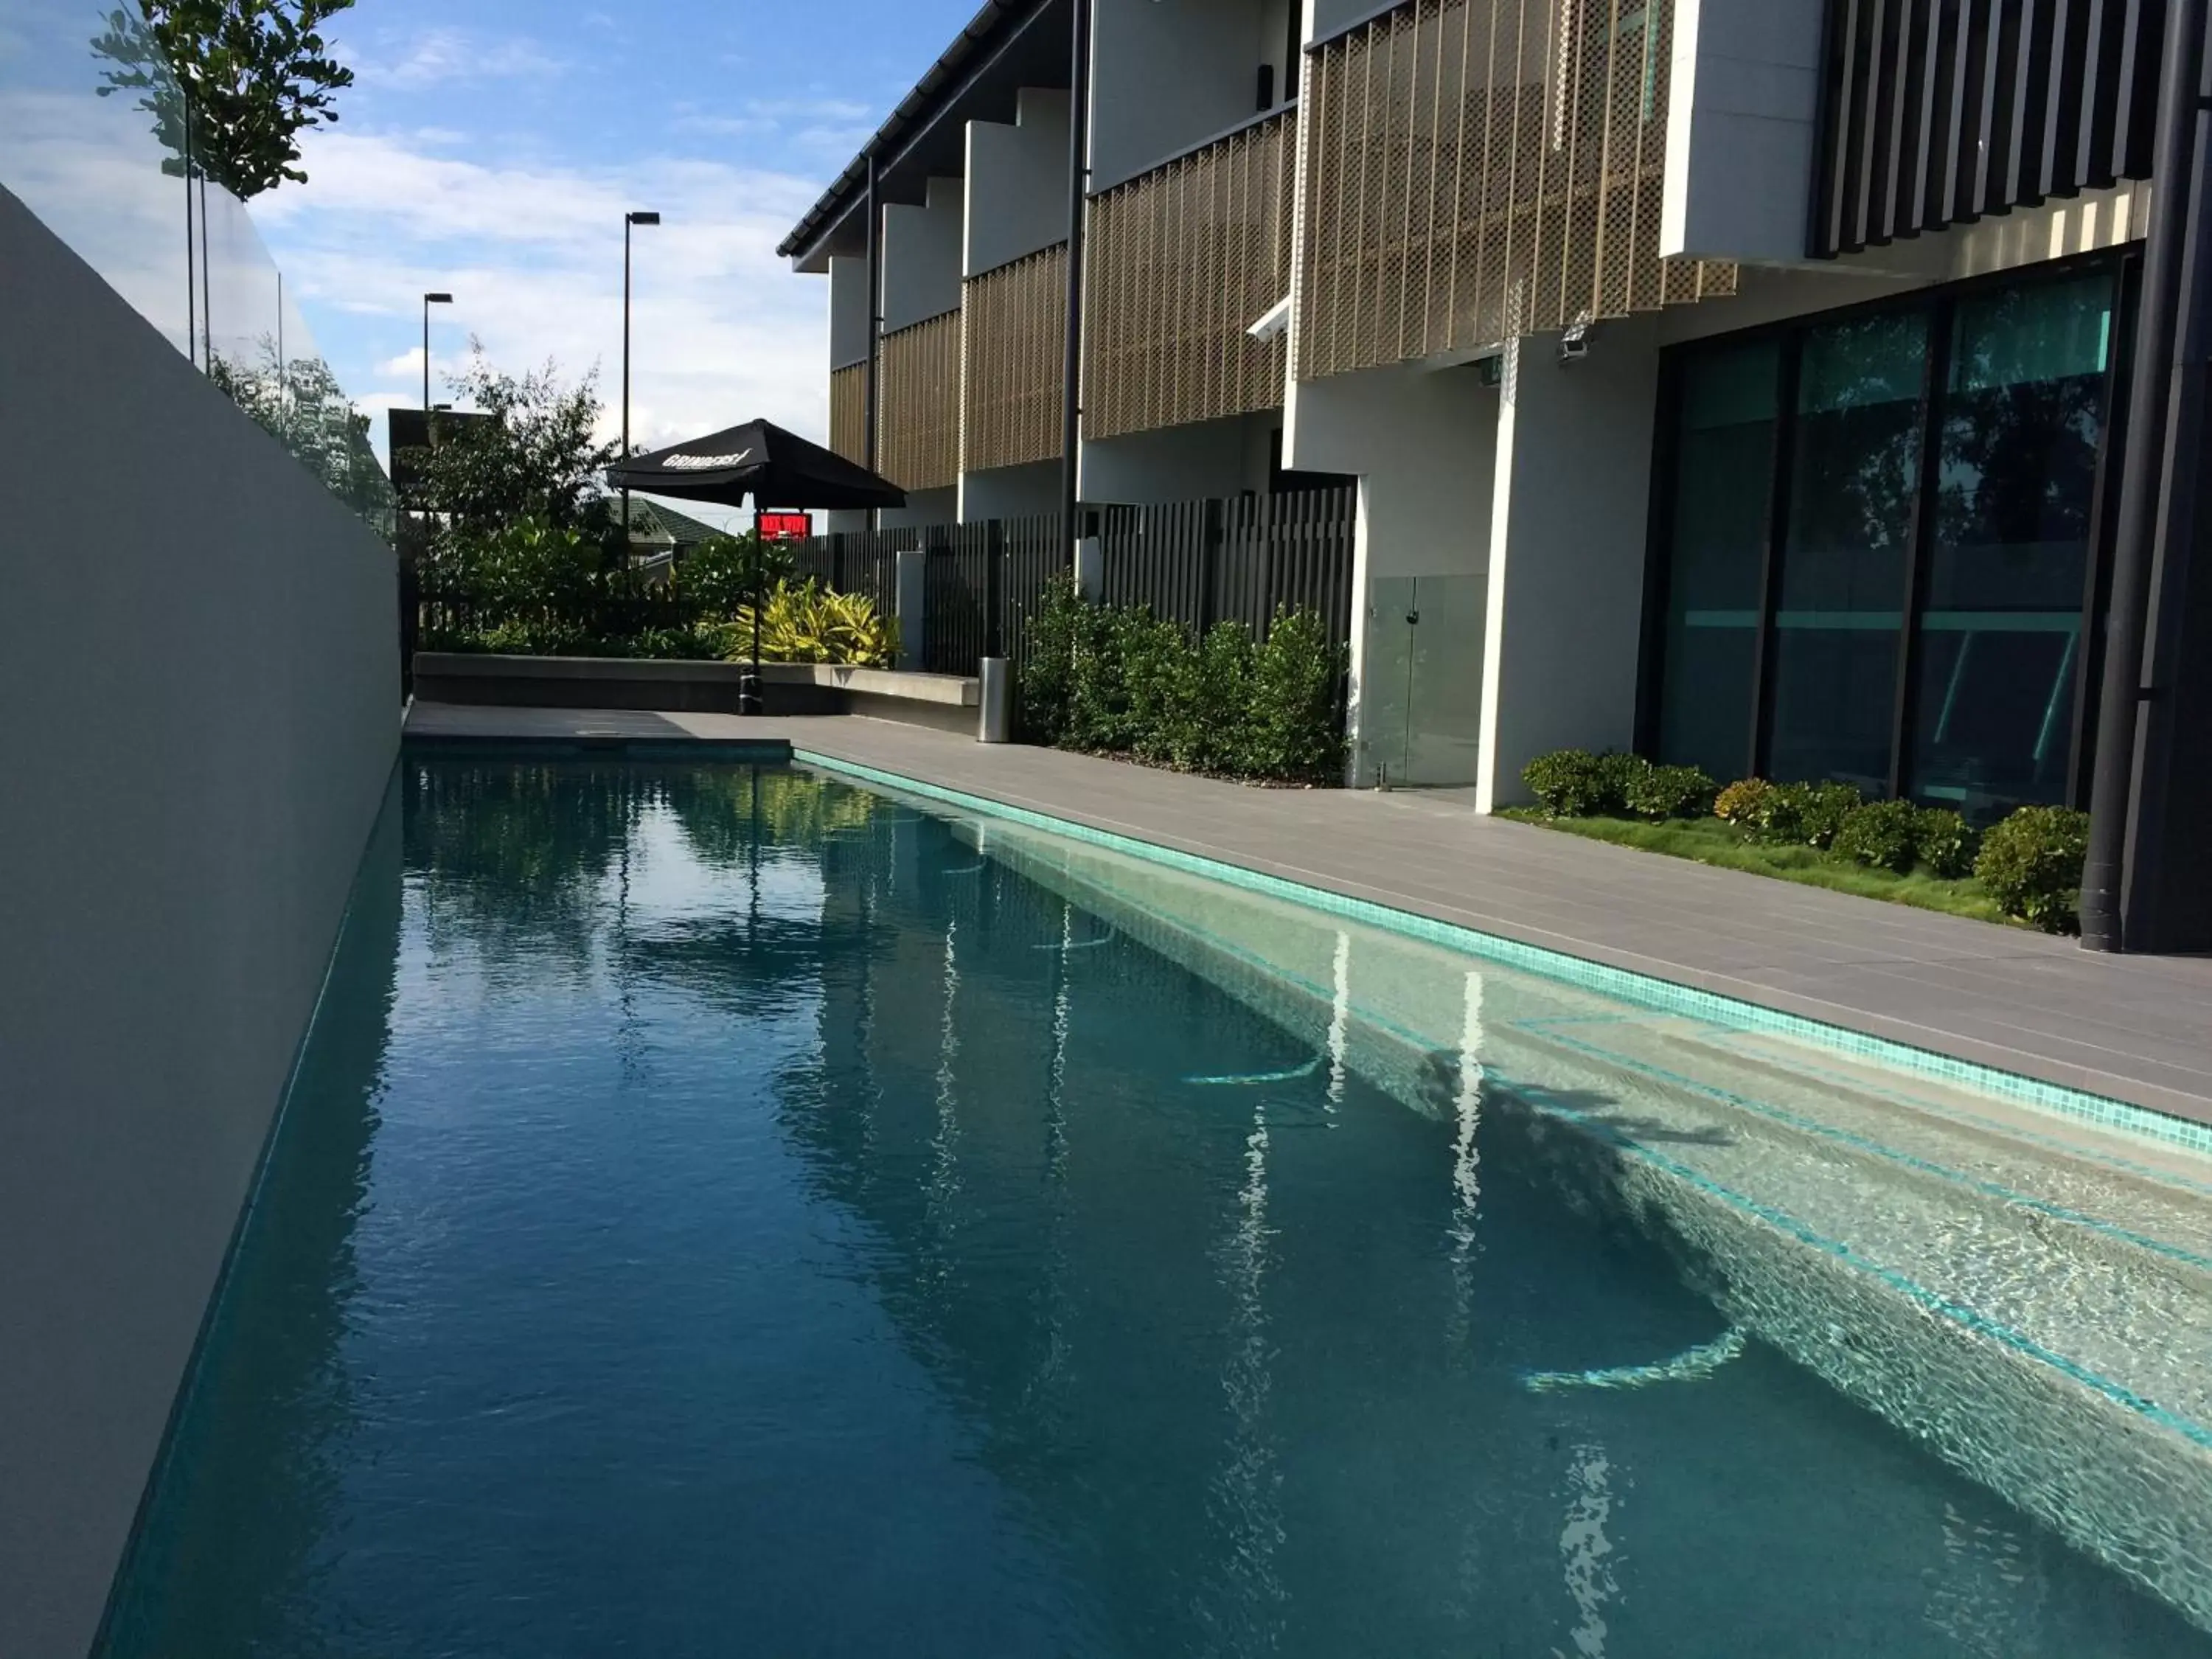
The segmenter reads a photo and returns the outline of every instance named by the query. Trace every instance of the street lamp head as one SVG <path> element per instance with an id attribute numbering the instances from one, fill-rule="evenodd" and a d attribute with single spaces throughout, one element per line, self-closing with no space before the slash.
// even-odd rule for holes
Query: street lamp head
<path id="1" fill-rule="evenodd" d="M 630 211 L 627 216 L 628 221 L 631 225 L 644 226 L 658 226 L 661 222 L 661 215 L 657 211 Z"/>
<path id="2" fill-rule="evenodd" d="M 436 292 L 424 294 L 423 298 L 425 304 L 440 303 L 453 303 L 453 296 L 450 293 Z"/>

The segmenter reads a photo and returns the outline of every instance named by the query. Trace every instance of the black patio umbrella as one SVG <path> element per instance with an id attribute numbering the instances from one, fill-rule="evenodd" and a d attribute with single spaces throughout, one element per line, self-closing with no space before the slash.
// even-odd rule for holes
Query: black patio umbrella
<path id="1" fill-rule="evenodd" d="M 737 506 L 794 510 L 896 508 L 906 505 L 903 490 L 870 471 L 767 421 L 756 420 L 634 458 L 608 469 L 608 483 L 616 489 Z"/>
<path id="2" fill-rule="evenodd" d="M 615 489 L 739 507 L 782 510 L 896 508 L 905 505 L 905 492 L 877 474 L 767 421 L 757 420 L 635 457 L 608 469 L 608 483 Z M 745 713 L 759 713 L 759 624 L 762 599 L 757 562 L 755 568 L 751 672 L 740 687 L 740 708 Z"/>

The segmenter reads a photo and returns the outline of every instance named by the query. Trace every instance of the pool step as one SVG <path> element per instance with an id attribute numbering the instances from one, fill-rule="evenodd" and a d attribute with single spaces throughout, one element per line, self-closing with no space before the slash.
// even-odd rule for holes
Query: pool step
<path id="1" fill-rule="evenodd" d="M 993 825 L 990 850 L 1146 945 L 1209 980 L 1420 1112 L 1525 1112 L 1550 1126 L 1551 1174 L 1583 1201 L 1618 1208 L 1670 1249 L 1729 1318 L 2212 1630 L 2212 1169 L 1952 1087 L 1634 1006 L 1115 855 Z"/>

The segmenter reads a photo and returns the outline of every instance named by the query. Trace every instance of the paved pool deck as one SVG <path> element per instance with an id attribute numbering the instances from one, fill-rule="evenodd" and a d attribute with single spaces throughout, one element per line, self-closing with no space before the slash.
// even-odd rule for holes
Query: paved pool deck
<path id="1" fill-rule="evenodd" d="M 713 744 L 784 738 L 797 748 L 1795 1014 L 2204 1122 L 2212 1122 L 2212 959 L 2094 956 L 2067 940 L 1650 854 L 1475 814 L 1468 793 L 1266 790 L 1026 746 L 980 744 L 961 735 L 866 718 L 754 719 L 714 714 L 417 705 L 406 728 L 416 738 L 566 742 L 661 740 Z"/>

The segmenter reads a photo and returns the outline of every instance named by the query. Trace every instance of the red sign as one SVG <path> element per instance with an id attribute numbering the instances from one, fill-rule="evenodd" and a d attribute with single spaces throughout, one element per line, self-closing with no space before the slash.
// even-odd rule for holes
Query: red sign
<path id="1" fill-rule="evenodd" d="M 804 512 L 766 512 L 757 514 L 757 523 L 761 537 L 765 540 L 805 538 L 811 534 L 811 514 Z"/>

